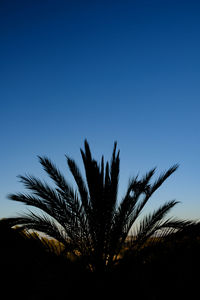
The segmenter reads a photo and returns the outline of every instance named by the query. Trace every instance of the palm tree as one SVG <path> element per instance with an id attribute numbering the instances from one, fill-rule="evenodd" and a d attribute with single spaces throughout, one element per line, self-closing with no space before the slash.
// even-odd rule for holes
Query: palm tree
<path id="1" fill-rule="evenodd" d="M 131 179 L 128 185 L 127 192 L 120 203 L 117 202 L 119 171 L 120 160 L 116 142 L 115 142 L 110 165 L 108 161 L 104 167 L 104 157 L 102 156 L 100 165 L 93 159 L 88 142 L 85 140 L 84 148 L 81 152 L 85 170 L 86 180 L 84 180 L 78 167 L 74 160 L 66 156 L 68 167 L 72 174 L 77 185 L 77 190 L 74 190 L 54 164 L 46 157 L 39 157 L 39 160 L 44 169 L 55 183 L 55 188 L 33 176 L 19 176 L 22 182 L 31 193 L 20 193 L 8 195 L 9 199 L 22 202 L 28 205 L 40 209 L 43 213 L 30 212 L 21 216 L 8 219 L 11 225 L 20 225 L 24 228 L 39 231 L 44 233 L 60 242 L 64 245 L 66 253 L 72 253 L 83 260 L 89 268 L 95 271 L 101 271 L 113 265 L 116 261 L 130 231 L 145 205 L 152 195 L 172 173 L 176 171 L 178 165 L 174 165 L 161 175 L 154 183 L 150 184 L 150 181 L 155 172 L 155 168 L 149 171 L 145 176 L 140 179 L 137 176 Z M 149 237 L 164 229 L 168 230 L 180 230 L 190 222 L 170 218 L 165 219 L 166 214 L 177 204 L 177 201 L 171 200 L 163 205 L 151 214 L 145 217 L 137 227 L 131 247 L 143 245 Z"/>

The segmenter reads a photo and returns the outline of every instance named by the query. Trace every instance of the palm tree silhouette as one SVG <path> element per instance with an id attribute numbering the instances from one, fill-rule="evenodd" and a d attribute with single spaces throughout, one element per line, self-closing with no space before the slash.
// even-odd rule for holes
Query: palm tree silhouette
<path id="1" fill-rule="evenodd" d="M 22 216 L 9 219 L 11 226 L 20 225 L 24 228 L 42 232 L 56 239 L 64 245 L 66 253 L 72 253 L 83 260 L 89 268 L 95 271 L 100 272 L 111 266 L 115 263 L 131 229 L 141 212 L 147 202 L 152 195 L 162 184 L 178 167 L 178 165 L 174 165 L 161 175 L 154 183 L 150 184 L 150 181 L 155 172 L 156 168 L 152 169 L 143 177 L 139 181 L 138 176 L 131 179 L 125 195 L 120 203 L 117 202 L 120 159 L 117 149 L 117 143 L 115 142 L 111 160 L 104 165 L 104 157 L 102 156 L 100 165 L 93 159 L 88 142 L 85 139 L 84 148 L 81 152 L 85 170 L 86 180 L 84 180 L 78 167 L 74 160 L 66 156 L 68 166 L 74 178 L 78 189 L 74 190 L 54 164 L 46 157 L 39 157 L 40 163 L 56 185 L 55 189 L 33 176 L 19 176 L 24 186 L 32 192 L 30 194 L 20 193 L 8 195 L 9 199 L 22 202 L 26 204 L 40 209 L 43 213 L 35 213 L 30 211 Z M 165 219 L 166 214 L 176 205 L 177 201 L 172 200 L 164 204 L 151 214 L 143 218 L 136 230 L 130 247 L 141 246 L 146 242 L 146 240 L 157 232 L 164 229 L 168 232 L 172 230 L 180 230 L 190 222 L 171 218 Z"/>

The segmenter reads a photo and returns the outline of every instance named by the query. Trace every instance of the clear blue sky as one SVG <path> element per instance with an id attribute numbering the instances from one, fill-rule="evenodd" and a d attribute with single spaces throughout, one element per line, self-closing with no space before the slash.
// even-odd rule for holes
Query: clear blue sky
<path id="1" fill-rule="evenodd" d="M 112 1 L 106 0 L 92 1 L 30 0 L 22 1 L 0 0 L 0 99 L 1 103 L 0 116 L 1 127 L 0 136 L 1 145 L 0 150 L 1 158 L 0 177 L 1 181 L 0 198 L 0 217 L 11 216 L 24 209 L 22 205 L 6 200 L 7 193 L 23 191 L 22 185 L 18 182 L 17 175 L 27 173 L 46 178 L 37 160 L 37 155 L 48 155 L 68 177 L 64 154 L 69 154 L 81 164 L 79 149 L 87 138 L 95 155 L 99 159 L 102 153 L 109 160 L 115 139 L 121 151 L 121 167 L 119 200 L 125 189 L 130 176 L 138 173 L 142 175 L 154 166 L 158 167 L 157 175 L 175 163 L 180 163 L 180 168 L 163 186 L 152 199 L 152 209 L 169 200 L 175 199 L 181 201 L 171 214 L 186 218 L 200 218 L 200 122 L 199 118 L 200 108 L 200 2 L 191 0 L 127 1 Z"/>

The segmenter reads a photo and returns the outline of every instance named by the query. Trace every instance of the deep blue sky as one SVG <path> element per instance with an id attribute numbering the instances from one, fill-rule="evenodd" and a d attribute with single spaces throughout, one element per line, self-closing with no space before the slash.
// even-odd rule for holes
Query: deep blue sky
<path id="1" fill-rule="evenodd" d="M 125 189 L 130 176 L 138 173 L 142 175 L 152 167 L 158 166 L 158 174 L 175 163 L 180 163 L 180 168 L 163 186 L 152 200 L 152 209 L 168 200 L 174 199 L 182 201 L 172 213 L 179 217 L 200 218 L 200 123 L 199 119 L 200 107 L 200 1 L 168 0 L 150 1 L 108 1 L 82 1 L 38 0 L 14 1 L 0 0 L 0 80 L 1 164 L 0 217 L 10 216 L 22 210 L 23 206 L 6 199 L 7 193 L 24 191 L 16 176 L 20 174 L 28 173 L 45 178 L 37 160 L 37 155 L 47 155 L 65 172 L 65 153 L 73 157 L 81 164 L 79 149 L 86 137 L 98 160 L 103 152 L 108 160 L 112 151 L 113 143 L 116 139 L 121 152 L 121 168 L 119 200 Z"/>

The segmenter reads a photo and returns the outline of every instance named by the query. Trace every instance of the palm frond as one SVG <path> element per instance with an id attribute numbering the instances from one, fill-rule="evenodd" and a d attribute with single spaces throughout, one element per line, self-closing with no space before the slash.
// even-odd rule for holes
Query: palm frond
<path id="1" fill-rule="evenodd" d="M 138 202 L 142 194 L 148 195 L 150 187 L 149 182 L 153 175 L 154 175 L 156 168 L 154 168 L 148 172 L 142 179 L 143 180 L 138 180 L 138 175 L 130 180 L 125 197 L 122 200 L 118 209 L 118 214 L 120 215 L 121 213 L 121 219 L 125 221 L 126 224 L 129 223 L 128 230 L 129 231 L 133 221 L 135 221 L 139 214 L 142 208 L 141 204 L 136 207 L 136 205 Z M 130 217 L 131 217 L 132 221 L 131 223 L 130 221 Z"/>
<path id="2" fill-rule="evenodd" d="M 163 222 L 163 220 L 165 217 L 169 212 L 178 202 L 174 200 L 173 200 L 166 203 L 159 208 L 151 214 L 145 216 L 138 226 L 138 230 L 136 234 L 136 240 L 137 244 L 141 244 L 143 243 L 151 236 L 157 231 L 162 229 L 163 228 L 171 227 L 176 228 L 185 222 L 171 222 L 167 221 Z"/>
<path id="3" fill-rule="evenodd" d="M 166 172 L 163 172 L 151 187 L 150 194 L 151 192 L 151 195 L 163 184 L 165 180 L 169 177 L 178 169 L 179 165 L 180 164 L 174 164 L 173 166 L 169 168 Z"/>
<path id="4" fill-rule="evenodd" d="M 66 207 L 60 206 L 54 203 L 54 199 L 51 199 L 53 203 L 45 202 L 35 197 L 29 195 L 19 194 L 15 194 L 13 195 L 9 195 L 9 198 L 13 200 L 22 202 L 30 206 L 33 206 L 38 208 L 53 218 L 52 220 L 45 216 L 42 220 L 40 216 L 37 217 L 35 214 L 31 213 L 31 215 L 25 215 L 24 219 L 16 219 L 16 222 L 21 221 L 26 221 L 24 220 L 30 221 L 26 225 L 27 228 L 34 225 L 35 226 L 30 229 L 39 230 L 41 224 L 43 226 L 39 231 L 45 230 L 44 223 L 49 226 L 49 228 L 55 224 L 54 220 L 59 223 L 60 228 L 63 227 L 66 232 L 68 237 L 72 240 L 76 240 L 80 242 L 82 236 L 87 240 L 87 246 L 89 247 L 90 243 L 89 242 L 89 236 L 88 229 L 84 214 L 80 212 L 82 211 L 79 205 L 78 197 L 74 196 L 74 205 L 70 206 L 70 210 Z M 59 237 L 54 234 L 54 238 Z M 31 220 L 35 223 L 30 223 Z M 49 233 L 45 231 L 46 235 Z"/>
<path id="5" fill-rule="evenodd" d="M 103 155 L 101 159 L 100 174 L 101 178 L 102 186 L 104 185 L 104 157 Z"/>
<path id="6" fill-rule="evenodd" d="M 21 181 L 27 189 L 28 189 L 35 195 L 41 198 L 44 202 L 52 205 L 61 204 L 61 198 L 57 195 L 59 195 L 57 191 L 49 186 L 47 183 L 44 183 L 40 180 L 33 176 L 28 175 L 26 176 L 21 176 L 21 175 L 17 177 L 19 177 Z"/>
<path id="7" fill-rule="evenodd" d="M 157 229 L 159 237 L 165 237 L 171 234 L 172 233 L 176 233 L 181 232 L 187 228 L 189 228 L 193 226 L 196 226 L 197 222 L 190 220 L 185 220 L 173 218 L 168 218 L 170 219 L 165 220 L 158 225 Z"/>
<path id="8" fill-rule="evenodd" d="M 115 214 L 114 219 L 112 235 L 115 241 L 117 242 L 117 236 L 121 236 L 121 242 L 122 244 L 125 240 L 132 225 L 131 218 L 131 217 L 135 211 L 136 204 L 137 204 L 139 200 L 141 195 L 143 194 L 145 189 L 145 185 L 140 181 L 138 180 L 138 176 L 136 176 L 131 179 L 129 183 L 125 197 L 122 200 Z M 155 171 L 151 171 L 147 174 L 145 178 L 145 182 L 148 183 L 148 182 L 153 174 L 151 174 Z M 134 216 L 136 218 L 135 213 Z"/>
<path id="9" fill-rule="evenodd" d="M 120 162 L 119 155 L 120 151 L 118 150 L 117 156 L 116 153 L 117 142 L 115 142 L 111 161 L 110 166 L 110 184 L 109 199 L 110 211 L 112 212 L 115 207 L 117 200 L 118 186 L 119 176 L 119 172 Z"/>
<path id="10" fill-rule="evenodd" d="M 70 211 L 69 203 L 66 202 L 66 199 L 63 199 L 62 195 L 61 195 L 55 190 L 45 183 L 43 183 L 38 179 L 32 176 L 20 176 L 21 180 L 21 181 L 28 189 L 32 191 L 33 195 L 28 195 L 19 193 L 17 194 L 12 194 L 8 196 L 9 199 L 22 202 L 28 205 L 34 206 L 45 211 L 45 212 L 49 214 L 62 224 L 69 217 Z M 72 201 L 70 197 L 68 202 Z"/>
<path id="11" fill-rule="evenodd" d="M 67 238 L 65 230 L 60 226 L 56 224 L 56 222 L 51 218 L 50 218 L 46 215 L 37 215 L 32 212 L 26 213 L 19 217 L 12 218 L 8 218 L 7 220 L 8 224 L 12 227 L 16 225 L 19 225 L 21 229 L 34 230 L 44 233 L 48 236 L 54 238 L 62 243 L 66 246 L 68 246 Z"/>
<path id="12" fill-rule="evenodd" d="M 8 197 L 11 201 L 12 200 L 16 201 L 21 202 L 29 206 L 32 206 L 38 208 L 42 210 L 53 217 L 56 217 L 52 210 L 53 209 L 38 197 L 26 194 L 21 193 L 17 193 L 15 194 L 9 194 Z M 66 216 L 65 217 L 66 219 Z"/>
<path id="13" fill-rule="evenodd" d="M 102 158 L 101 166 L 98 166 L 97 161 L 92 158 L 89 146 L 85 139 L 85 152 L 81 148 L 81 153 L 85 169 L 87 184 L 89 193 L 88 198 L 89 196 L 90 210 L 90 215 L 89 219 L 91 230 L 93 233 L 94 240 L 99 240 L 96 236 L 101 236 L 100 240 L 103 235 L 105 224 L 104 220 L 106 208 L 104 193 L 104 188 L 102 174 L 103 170 L 102 170 L 104 162 Z"/>
<path id="14" fill-rule="evenodd" d="M 85 153 L 81 148 L 81 153 L 85 169 L 87 183 L 89 191 L 90 203 L 93 210 L 93 213 L 97 214 L 97 212 L 101 210 L 103 206 L 102 204 L 103 192 L 102 177 L 100 168 L 98 165 L 97 161 L 92 158 L 91 153 L 88 142 L 85 139 Z"/>
<path id="15" fill-rule="evenodd" d="M 78 167 L 74 160 L 66 156 L 67 161 L 68 165 L 69 168 L 73 176 L 78 187 L 78 188 L 80 195 L 80 199 L 83 205 L 84 209 L 86 213 L 89 213 L 89 198 L 87 188 L 82 176 Z"/>
<path id="16" fill-rule="evenodd" d="M 178 167 L 178 164 L 176 164 L 170 168 L 165 172 L 159 176 L 159 177 L 154 183 L 150 185 L 149 182 L 155 171 L 155 168 L 150 171 L 143 179 L 137 186 L 136 184 L 136 189 L 133 189 L 134 192 L 141 188 L 141 192 L 139 196 L 143 194 L 144 194 L 144 196 L 142 200 L 135 206 L 131 214 L 129 221 L 129 230 L 138 217 L 146 204 L 155 191 L 159 188 L 170 175 L 175 172 Z"/>
<path id="17" fill-rule="evenodd" d="M 51 160 L 46 157 L 44 157 L 38 156 L 40 162 L 44 169 L 53 180 L 61 191 L 65 194 L 73 197 L 73 189 L 69 183 L 65 180 L 65 178 L 57 168 L 51 161 Z"/>

